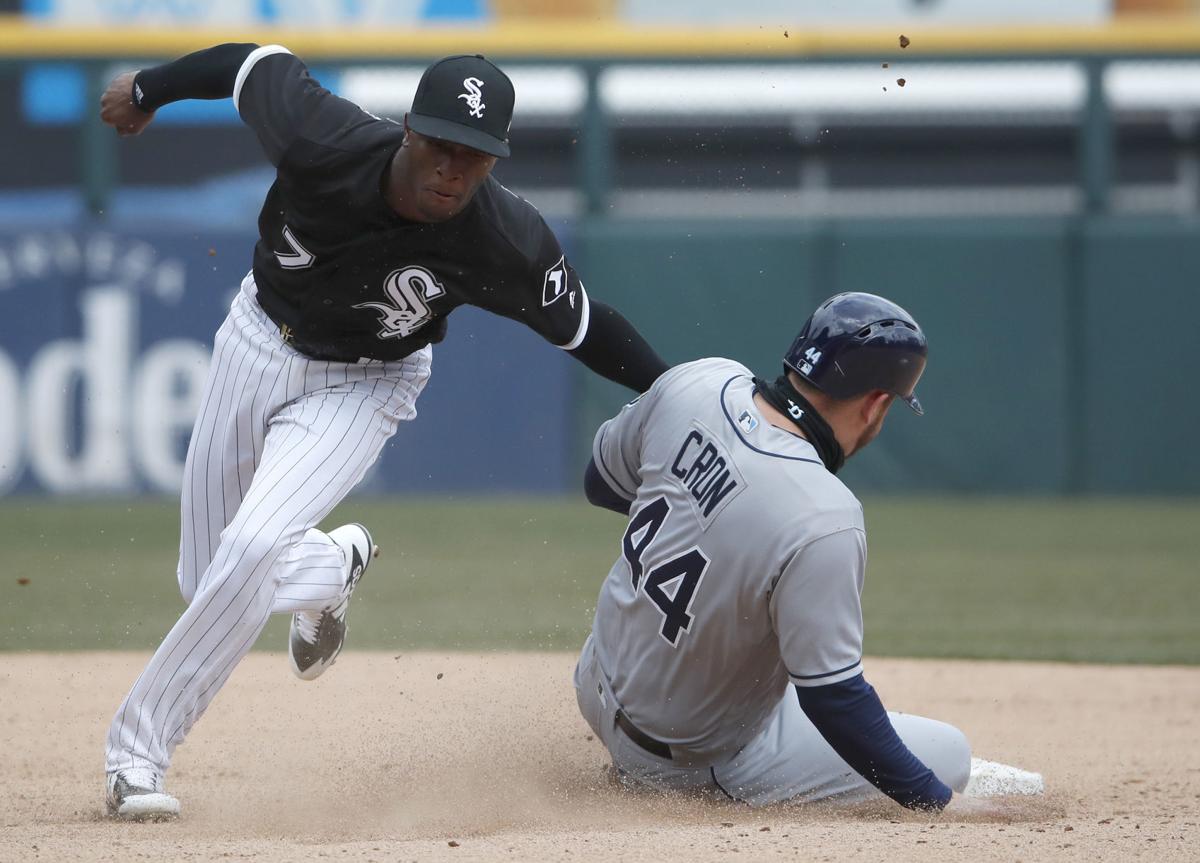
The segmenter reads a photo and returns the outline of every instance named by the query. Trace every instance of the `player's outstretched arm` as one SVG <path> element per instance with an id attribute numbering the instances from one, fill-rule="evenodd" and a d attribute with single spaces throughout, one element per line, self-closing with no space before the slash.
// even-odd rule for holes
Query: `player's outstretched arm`
<path id="1" fill-rule="evenodd" d="M 795 687 L 803 711 L 822 736 L 842 759 L 875 787 L 904 807 L 918 810 L 941 811 L 952 799 L 952 790 L 915 756 L 899 737 L 876 693 L 861 674 L 838 683 L 815 687 Z"/>
<path id="2" fill-rule="evenodd" d="M 214 99 L 230 97 L 233 93 L 238 71 L 247 58 L 258 46 L 246 43 L 227 43 L 192 53 L 166 64 L 116 76 L 102 94 L 100 115 L 103 122 L 114 127 L 120 136 L 138 135 L 152 120 L 156 110 L 164 105 L 185 99 Z"/>
<path id="3" fill-rule="evenodd" d="M 569 352 L 593 371 L 608 379 L 628 387 L 639 394 L 645 392 L 663 372 L 669 368 L 631 323 L 614 308 L 593 300 L 590 307 L 590 321 L 584 340 Z"/>

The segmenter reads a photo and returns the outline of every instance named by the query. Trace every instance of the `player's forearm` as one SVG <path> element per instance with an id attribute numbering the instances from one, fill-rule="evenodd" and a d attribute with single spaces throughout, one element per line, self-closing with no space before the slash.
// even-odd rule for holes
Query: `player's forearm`
<path id="1" fill-rule="evenodd" d="M 817 687 L 796 687 L 801 707 L 823 737 L 844 761 L 882 792 L 901 805 L 911 809 L 941 811 L 952 797 L 952 791 L 908 749 L 895 730 L 875 691 L 860 675 L 840 683 Z"/>
<path id="2" fill-rule="evenodd" d="M 585 339 L 571 353 L 593 371 L 608 379 L 621 384 L 639 393 L 645 392 L 668 367 L 649 344 L 625 317 L 609 305 L 592 300 L 591 305 L 591 317 Z"/>
<path id="3" fill-rule="evenodd" d="M 135 77 L 132 96 L 134 104 L 146 112 L 152 112 L 166 104 L 185 99 L 214 99 L 230 97 L 233 93 L 238 71 L 246 59 L 258 46 L 250 43 L 227 43 L 192 53 L 166 64 L 141 70 Z"/>

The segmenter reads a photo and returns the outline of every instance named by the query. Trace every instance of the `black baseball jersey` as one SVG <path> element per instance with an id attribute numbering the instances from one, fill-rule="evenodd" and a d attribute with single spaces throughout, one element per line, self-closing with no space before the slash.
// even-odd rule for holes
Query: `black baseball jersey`
<path id="1" fill-rule="evenodd" d="M 588 325 L 588 297 L 553 234 L 534 207 L 489 177 L 461 213 L 442 223 L 416 223 L 397 216 L 384 199 L 386 173 L 404 135 L 402 124 L 375 116 L 319 86 L 301 61 L 278 45 L 255 49 L 238 72 L 233 97 L 243 121 L 254 130 L 278 173 L 261 211 L 253 265 L 259 303 L 300 351 L 325 359 L 398 359 L 444 337 L 450 311 L 467 303 L 522 322 L 556 345 L 570 350 L 581 344 Z"/>

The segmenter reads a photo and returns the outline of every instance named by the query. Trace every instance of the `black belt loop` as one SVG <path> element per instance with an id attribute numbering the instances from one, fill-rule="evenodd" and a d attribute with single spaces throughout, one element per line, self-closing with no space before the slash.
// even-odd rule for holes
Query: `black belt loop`
<path id="1" fill-rule="evenodd" d="M 667 760 L 672 760 L 672 754 L 669 745 L 646 734 L 635 726 L 622 709 L 618 709 L 615 715 L 616 724 L 631 740 L 643 749 L 654 755 Z"/>

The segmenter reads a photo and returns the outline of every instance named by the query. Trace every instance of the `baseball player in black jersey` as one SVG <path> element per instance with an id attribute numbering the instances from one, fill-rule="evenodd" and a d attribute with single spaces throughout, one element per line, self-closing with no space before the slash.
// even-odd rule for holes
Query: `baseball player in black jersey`
<path id="1" fill-rule="evenodd" d="M 321 87 L 298 58 L 278 45 L 224 44 L 114 79 L 101 98 L 101 118 L 123 136 L 141 133 L 161 105 L 184 98 L 232 98 L 242 117 L 278 171 L 260 214 L 253 263 L 215 339 L 213 361 L 185 464 L 178 580 L 188 606 L 116 712 L 107 740 L 107 803 L 110 814 L 129 819 L 175 817 L 180 804 L 162 788 L 172 752 L 252 645 L 272 612 L 293 614 L 288 651 L 295 674 L 313 679 L 332 664 L 344 644 L 349 596 L 377 549 L 361 524 L 320 531 L 316 526 L 365 475 L 400 422 L 415 417 L 415 403 L 430 373 L 431 345 L 443 339 L 451 310 L 466 303 L 522 322 L 602 375 L 642 393 L 667 367 L 626 319 L 589 296 L 537 209 L 490 177 L 497 158 L 506 157 L 515 92 L 506 74 L 478 54 L 447 57 L 426 69 L 403 123 L 377 117 Z"/>

